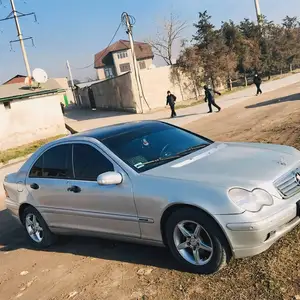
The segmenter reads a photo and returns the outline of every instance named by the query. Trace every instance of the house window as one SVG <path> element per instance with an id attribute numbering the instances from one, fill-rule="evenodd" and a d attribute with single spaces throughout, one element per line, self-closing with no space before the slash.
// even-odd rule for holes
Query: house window
<path id="1" fill-rule="evenodd" d="M 140 61 L 139 64 L 140 69 L 145 69 L 146 68 L 146 64 L 145 61 Z"/>
<path id="2" fill-rule="evenodd" d="M 8 110 L 8 109 L 12 109 L 11 108 L 10 102 L 4 102 L 3 105 L 4 103 L 4 108 Z"/>
<path id="3" fill-rule="evenodd" d="M 123 72 L 127 72 L 131 71 L 130 64 L 131 63 L 123 63 L 125 64 L 120 64 L 120 71 Z"/>
<path id="4" fill-rule="evenodd" d="M 114 76 L 112 68 L 106 68 L 104 69 L 105 75 L 105 76 L 107 79 L 115 77 Z"/>
<path id="5" fill-rule="evenodd" d="M 120 59 L 128 57 L 128 55 L 127 51 L 122 51 L 124 52 L 119 52 L 117 55 L 118 59 Z"/>

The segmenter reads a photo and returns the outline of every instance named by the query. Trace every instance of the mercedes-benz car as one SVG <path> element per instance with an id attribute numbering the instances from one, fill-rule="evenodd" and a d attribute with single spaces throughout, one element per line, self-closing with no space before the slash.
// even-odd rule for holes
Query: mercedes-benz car
<path id="1" fill-rule="evenodd" d="M 183 269 L 198 273 L 214 273 L 223 267 L 232 257 L 239 258 L 258 254 L 266 250 L 277 240 L 300 223 L 299 201 L 300 197 L 300 152 L 292 147 L 268 144 L 234 143 L 215 142 L 181 128 L 166 123 L 155 121 L 145 121 L 105 127 L 69 136 L 44 145 L 34 153 L 16 173 L 8 175 L 5 179 L 6 205 L 13 215 L 19 219 L 24 226 L 29 240 L 37 247 L 47 247 L 55 241 L 55 237 L 60 234 L 93 235 L 108 238 L 168 247 L 173 255 L 182 265 Z"/>

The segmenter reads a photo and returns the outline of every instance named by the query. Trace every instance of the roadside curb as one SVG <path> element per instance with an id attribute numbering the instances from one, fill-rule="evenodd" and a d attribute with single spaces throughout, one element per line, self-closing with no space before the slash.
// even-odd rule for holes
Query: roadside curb
<path id="1" fill-rule="evenodd" d="M 32 155 L 32 153 L 26 156 L 21 157 L 14 159 L 10 160 L 6 163 L 0 163 L 0 169 L 3 169 L 7 167 L 18 163 L 26 160 Z"/>

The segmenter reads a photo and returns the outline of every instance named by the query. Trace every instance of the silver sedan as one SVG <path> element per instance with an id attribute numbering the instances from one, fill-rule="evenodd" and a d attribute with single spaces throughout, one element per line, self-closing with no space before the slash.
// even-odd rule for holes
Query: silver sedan
<path id="1" fill-rule="evenodd" d="M 11 174 L 5 178 L 6 204 L 11 213 L 21 221 L 25 228 L 29 239 L 36 247 L 46 247 L 52 244 L 57 234 L 71 234 L 94 235 L 128 241 L 168 247 L 175 258 L 181 263 L 183 268 L 191 272 L 208 274 L 218 271 L 233 257 L 237 258 L 256 255 L 266 250 L 277 240 L 300 223 L 300 152 L 291 147 L 266 144 L 236 143 L 218 143 L 180 128 L 162 122 L 149 121 L 116 125 L 97 129 L 66 137 L 43 146 L 33 154 L 17 173 Z"/>

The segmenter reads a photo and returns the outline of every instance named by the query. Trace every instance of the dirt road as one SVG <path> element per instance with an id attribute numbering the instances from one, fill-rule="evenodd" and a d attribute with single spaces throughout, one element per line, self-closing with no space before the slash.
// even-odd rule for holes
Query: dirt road
<path id="1" fill-rule="evenodd" d="M 56 299 L 109 299 L 189 299 L 300 299 L 300 228 L 296 229 L 277 243 L 268 251 L 256 257 L 232 261 L 229 266 L 214 276 L 200 276 L 179 271 L 176 264 L 166 249 L 148 247 L 108 241 L 91 238 L 61 238 L 57 245 L 45 251 L 38 251 L 30 248 L 25 239 L 21 227 L 3 210 L 0 215 L 0 299 L 28 299 L 33 300 Z M 257 97 L 232 107 L 191 124 L 186 127 L 216 140 L 225 141 L 247 141 L 280 143 L 296 146 L 300 150 L 300 84 Z"/>

